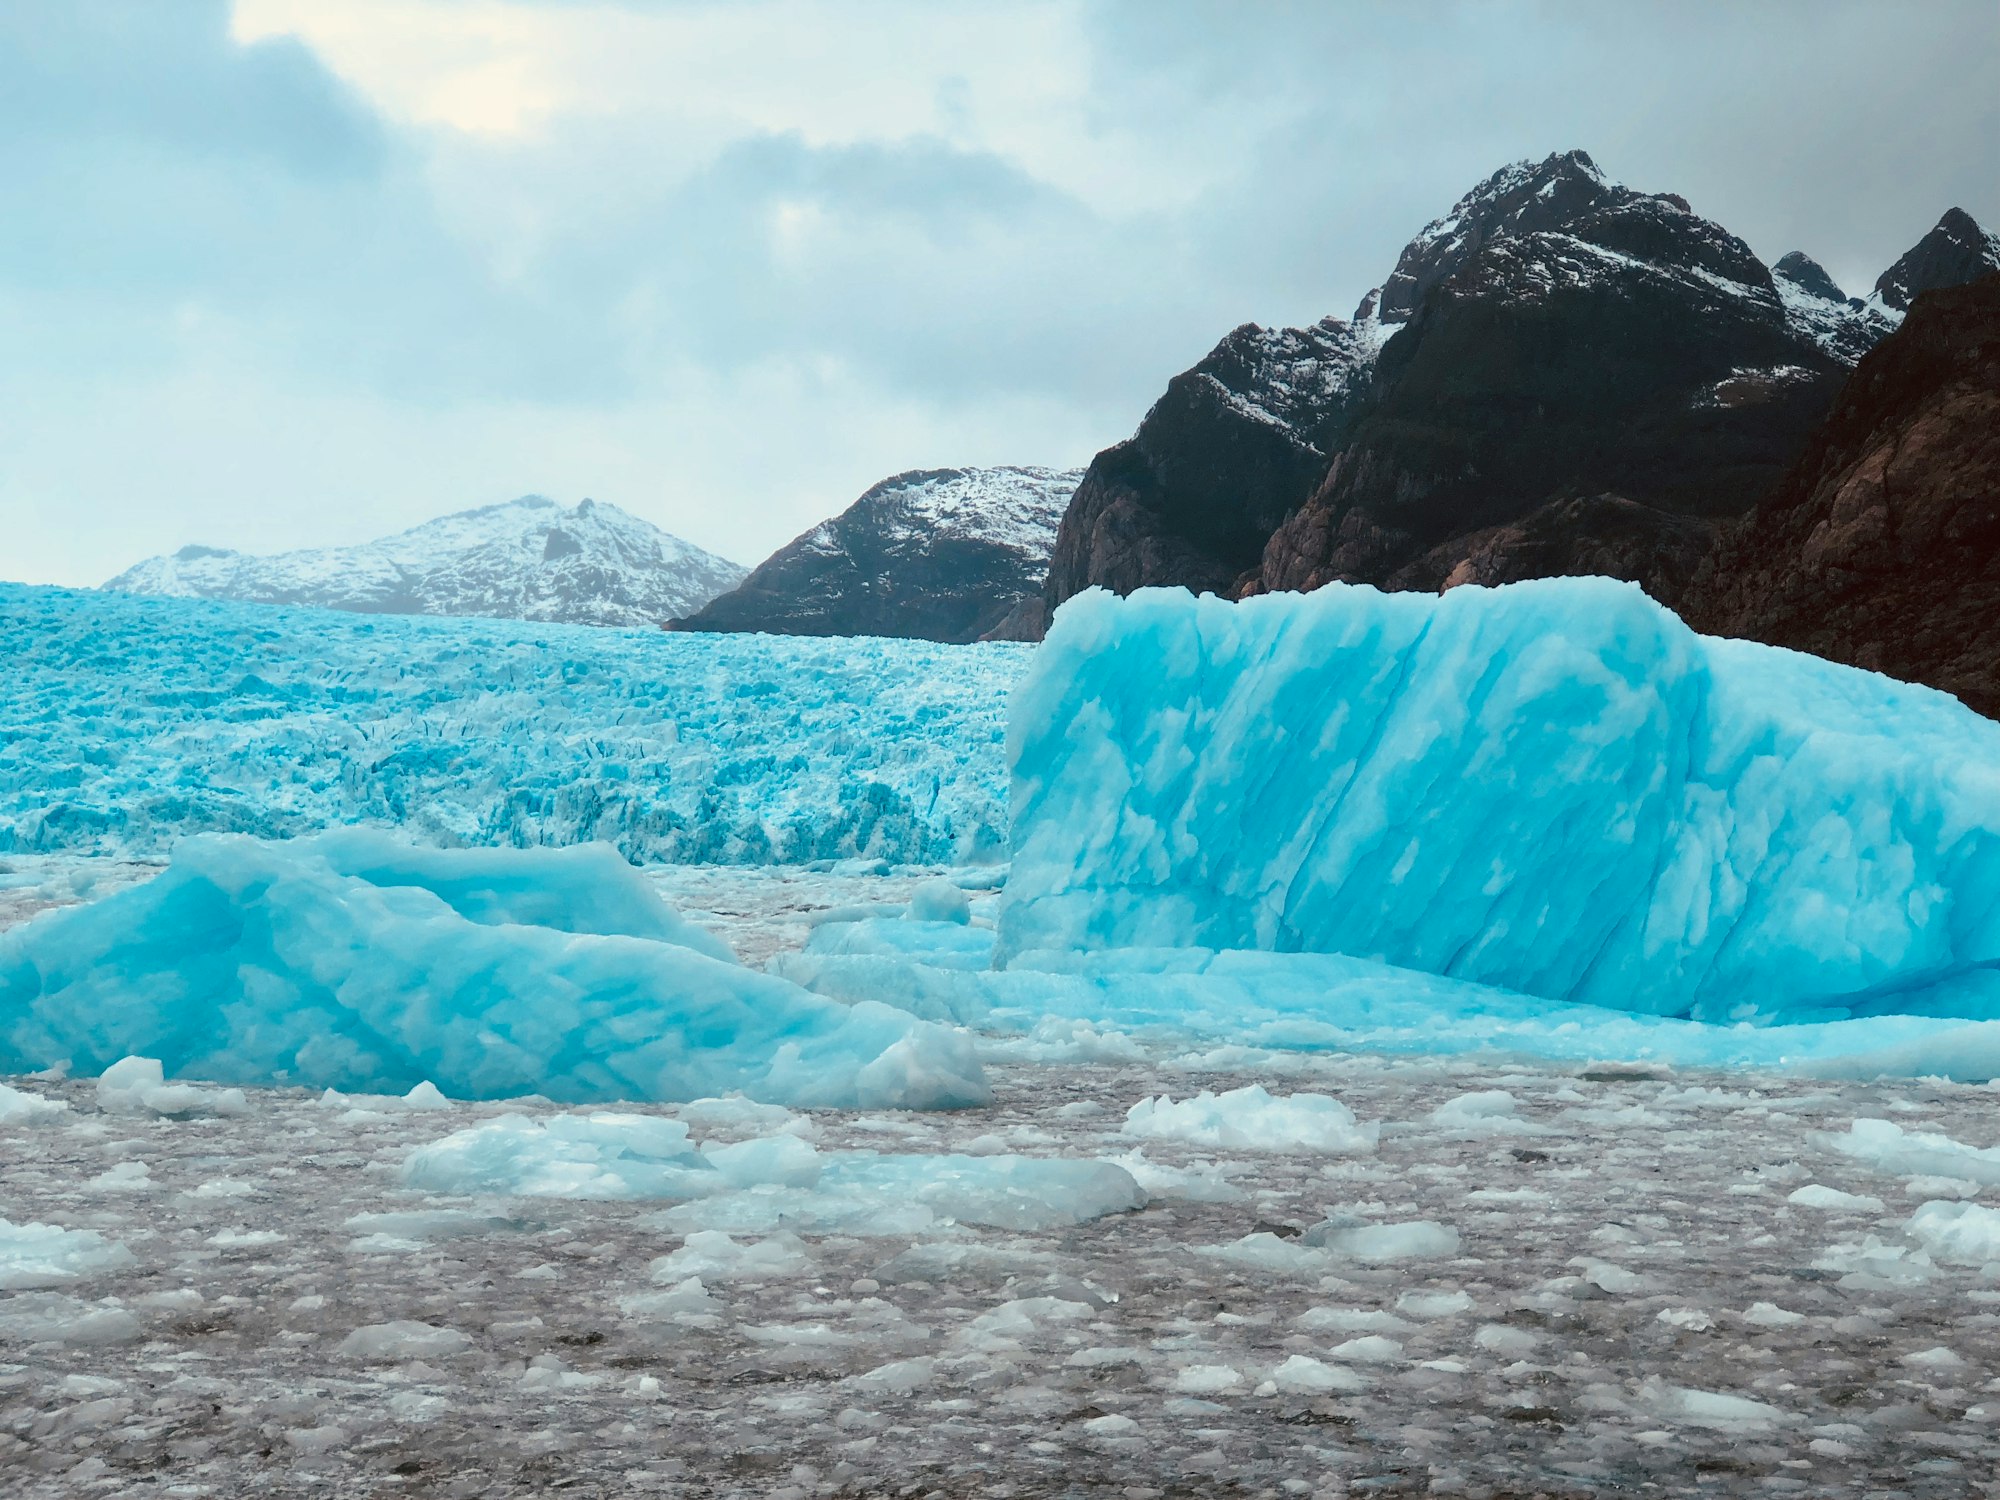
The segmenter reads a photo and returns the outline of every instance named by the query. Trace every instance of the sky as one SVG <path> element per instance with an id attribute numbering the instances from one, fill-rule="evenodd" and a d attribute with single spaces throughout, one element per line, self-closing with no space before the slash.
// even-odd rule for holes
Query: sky
<path id="1" fill-rule="evenodd" d="M 1989 0 L 1620 3 L 1065 0 L 9 0 L 0 14 L 0 578 L 84 586 L 189 541 L 259 552 L 358 542 L 446 513 L 530 493 L 608 501 L 735 560 L 752 564 L 892 472 L 1000 462 L 1072 466 L 1128 434 L 1167 381 L 1236 325 L 1346 316 L 1415 232 L 1502 163 L 1580 146 L 1633 187 L 1681 193 L 1766 258 L 1802 247 L 1858 292 L 1954 204 L 2000 228 L 2000 6 Z"/>

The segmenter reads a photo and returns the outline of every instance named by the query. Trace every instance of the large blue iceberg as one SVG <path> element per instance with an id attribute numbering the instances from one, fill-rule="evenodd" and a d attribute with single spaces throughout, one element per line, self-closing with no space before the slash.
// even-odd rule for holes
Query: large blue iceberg
<path id="1" fill-rule="evenodd" d="M 1082 595 L 1064 607 L 1011 705 L 1014 856 L 998 946 L 1002 963 L 1053 951 L 1188 947 L 1342 953 L 1560 1001 L 1715 1021 L 1790 1020 L 1899 1012 L 1991 1016 L 2000 956 L 2000 728 L 1945 695 L 1783 650 L 1698 636 L 1629 584 L 1578 578 L 1419 596 L 1343 586 L 1234 604 L 1165 590 Z"/>
<path id="2" fill-rule="evenodd" d="M 952 1107 L 985 1103 L 990 1096 L 968 1038 L 879 1003 L 842 1004 L 740 966 L 716 937 L 684 921 L 610 849 L 445 851 L 414 849 L 356 829 L 282 844 L 225 834 L 184 840 L 163 875 L 90 905 L 51 913 L 0 937 L 0 1074 L 63 1064 L 94 1074 L 129 1054 L 158 1059 L 169 1074 L 239 1084 L 287 1083 L 365 1092 L 403 1091 L 426 1079 L 456 1098 L 501 1098 L 536 1093 L 564 1101 L 681 1100 L 740 1091 L 756 1099 L 802 1107 Z"/>

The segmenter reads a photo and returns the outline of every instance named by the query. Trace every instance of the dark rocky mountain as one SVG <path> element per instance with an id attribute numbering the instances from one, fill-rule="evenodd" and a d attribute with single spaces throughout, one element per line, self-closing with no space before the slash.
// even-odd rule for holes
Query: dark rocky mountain
<path id="1" fill-rule="evenodd" d="M 1044 595 L 1050 609 L 1084 587 L 1103 585 L 1122 593 L 1151 584 L 1181 584 L 1199 591 L 1225 592 L 1258 563 L 1269 534 L 1323 475 L 1365 393 L 1382 338 L 1394 328 L 1371 314 L 1349 323 L 1331 317 L 1308 329 L 1267 329 L 1247 324 L 1230 333 L 1203 361 L 1173 379 L 1132 438 L 1096 455 L 1060 523 Z"/>
<path id="2" fill-rule="evenodd" d="M 1694 579 L 1682 611 L 1697 629 L 1783 645 L 1945 689 L 1989 717 L 2000 717 L 2000 273 L 1974 283 L 1918 293 L 1901 328 L 1862 360 L 1795 466 L 1751 515 L 1729 528 Z"/>
<path id="3" fill-rule="evenodd" d="M 919 471 L 897 475 L 872 487 L 844 512 L 818 525 L 771 556 L 731 591 L 673 623 L 671 629 L 810 635 L 872 635 L 966 642 L 992 634 L 1001 638 L 1039 638 L 1039 594 L 1058 524 L 1082 476 L 1077 472 L 1021 467 Z"/>
<path id="4" fill-rule="evenodd" d="M 1723 522 L 1742 514 L 1785 473 L 1851 368 L 1902 316 L 1886 299 L 1850 299 L 1812 258 L 1796 251 L 1767 268 L 1743 242 L 1672 194 L 1642 193 L 1610 181 L 1582 151 L 1498 171 L 1410 242 L 1387 281 L 1346 321 L 1330 318 L 1307 330 L 1237 329 L 1202 362 L 1173 381 L 1131 439 L 1097 455 L 1062 522 L 1044 593 L 1049 609 L 1082 588 L 1177 584 L 1229 594 L 1316 587 L 1336 579 L 1413 589 L 1591 571 L 1637 580 L 1670 604 L 1684 591 Z M 1906 282 L 1954 274 L 1948 254 L 1917 248 Z M 1952 214 L 1930 238 L 1972 243 Z"/>
<path id="5" fill-rule="evenodd" d="M 360 612 L 482 616 L 645 628 L 698 607 L 745 577 L 743 567 L 702 550 L 610 504 L 586 499 L 572 507 L 531 494 L 505 503 L 447 515 L 400 533 L 356 546 L 304 550 L 261 556 L 196 545 L 141 562 L 102 586 L 111 591 L 320 607 Z"/>
<path id="6" fill-rule="evenodd" d="M 1907 309 L 1921 292 L 1965 284 L 2000 268 L 2000 238 L 1987 233 L 1969 214 L 1955 207 L 1946 212 L 1937 225 L 1878 279 L 1872 300 L 1884 307 L 1899 312 Z"/>

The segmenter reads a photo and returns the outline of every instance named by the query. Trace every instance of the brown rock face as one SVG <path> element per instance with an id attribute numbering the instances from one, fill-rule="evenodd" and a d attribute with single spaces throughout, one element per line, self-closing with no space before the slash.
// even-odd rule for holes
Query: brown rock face
<path id="1" fill-rule="evenodd" d="M 1682 611 L 1697 629 L 1783 645 L 1941 688 L 1988 716 L 2000 718 L 2000 274 L 1973 284 L 1920 294 L 1901 329 L 1862 360 L 1802 457 L 1771 496 L 1725 534 L 1688 591 Z"/>

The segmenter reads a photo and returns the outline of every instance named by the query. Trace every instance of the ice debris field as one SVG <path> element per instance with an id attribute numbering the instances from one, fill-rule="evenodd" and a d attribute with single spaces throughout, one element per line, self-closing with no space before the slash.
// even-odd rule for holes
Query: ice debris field
<path id="1" fill-rule="evenodd" d="M 1163 594 L 1073 601 L 1039 652 L 969 657 L 959 669 L 989 701 L 909 715 L 920 746 L 869 745 L 870 764 L 1012 768 L 1012 831 L 871 857 L 640 863 L 558 828 L 487 840 L 279 794 L 308 722 L 283 714 L 228 729 L 247 805 L 297 820 L 230 834 L 196 813 L 165 861 L 166 802 L 113 838 L 0 856 L 0 1471 L 20 1494 L 438 1494 L 1762 1494 L 1955 1496 L 1983 1492 L 2000 1458 L 2000 1127 L 1994 1124 L 2000 729 L 1939 696 L 1779 652 L 1702 640 L 1623 586 L 1579 581 L 1423 598 L 1345 589 L 1231 606 Z M 484 766 L 561 766 L 530 705 L 545 692 L 555 733 L 587 737 L 562 679 L 391 691 L 364 635 L 348 663 L 377 686 L 343 710 L 365 737 L 421 699 Z M 809 736 L 840 643 L 602 635 L 626 745 L 640 742 L 642 675 L 770 680 Z M 155 781 L 199 713 L 171 732 L 145 702 L 160 674 L 107 670 L 90 693 L 11 734 L 12 766 L 90 723 L 113 795 L 121 725 Z M 167 603 L 153 651 L 211 630 L 213 659 L 320 631 L 323 616 Z M 562 633 L 483 622 L 345 622 L 423 635 L 410 649 L 537 660 Z M 769 828 L 839 778 L 802 747 L 803 770 L 749 785 L 731 826 Z M 91 596 L 17 589 L 18 620 L 89 621 Z M 506 722 L 519 743 L 475 744 L 465 726 Z M 141 606 L 105 599 L 98 639 Z"/>

